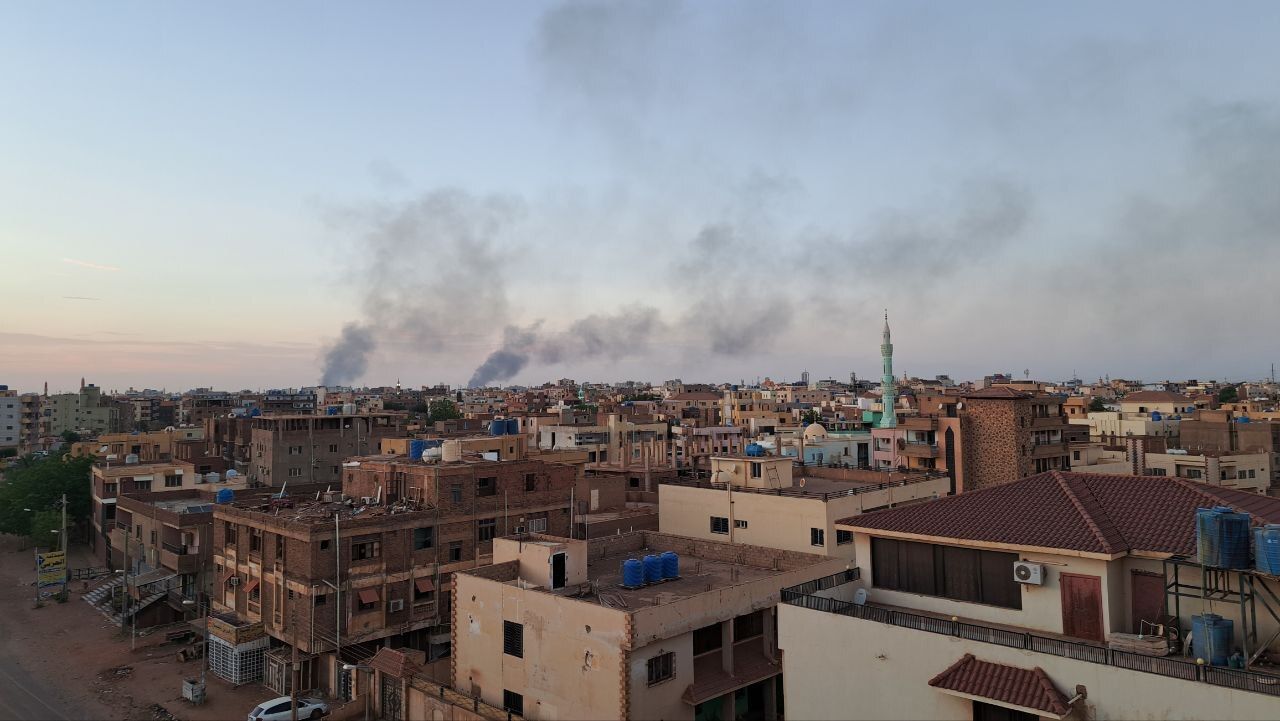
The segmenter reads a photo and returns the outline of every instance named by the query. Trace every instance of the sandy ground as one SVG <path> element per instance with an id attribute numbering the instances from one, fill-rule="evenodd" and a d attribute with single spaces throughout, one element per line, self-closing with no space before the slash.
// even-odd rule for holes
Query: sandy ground
<path id="1" fill-rule="evenodd" d="M 19 539 L 0 535 L 0 680 L 22 691 L 30 709 L 39 706 L 49 712 L 33 718 L 60 716 L 69 719 L 179 719 L 196 721 L 244 718 L 257 703 L 277 695 L 257 684 L 234 688 L 207 673 L 207 702 L 197 708 L 181 698 L 182 679 L 199 675 L 202 659 L 180 663 L 176 657 L 177 647 L 166 644 L 163 630 L 138 638 L 132 651 L 130 638 L 82 599 L 83 585 L 75 582 L 67 603 L 48 602 L 41 608 L 34 608 L 32 586 L 34 578 L 32 550 L 19 550 Z M 71 553 L 72 568 L 96 565 L 86 549 L 77 547 Z M 0 705 L 0 719 L 21 718 L 28 721 L 32 712 L 16 707 L 7 713 Z"/>

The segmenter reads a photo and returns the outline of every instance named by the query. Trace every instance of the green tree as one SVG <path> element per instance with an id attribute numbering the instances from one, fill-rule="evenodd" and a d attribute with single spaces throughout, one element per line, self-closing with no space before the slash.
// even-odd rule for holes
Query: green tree
<path id="1" fill-rule="evenodd" d="M 440 399 L 429 402 L 429 410 L 428 421 L 433 423 L 437 421 L 457 419 L 461 417 L 461 415 L 453 401 L 446 399 Z"/>
<path id="2" fill-rule="evenodd" d="M 59 516 L 53 527 L 57 528 L 60 521 L 60 497 L 65 493 L 68 500 L 68 523 L 73 526 L 87 522 L 91 511 L 91 473 L 92 459 L 88 457 L 73 458 L 62 456 L 29 463 L 6 471 L 6 482 L 0 485 L 0 533 L 34 536 L 40 529 L 34 528 L 37 515 L 51 512 Z M 46 529 L 42 532 L 46 536 L 50 536 Z M 40 543 L 49 543 L 47 538 Z"/>
<path id="3" fill-rule="evenodd" d="M 1088 412 L 1103 412 L 1107 410 L 1105 403 L 1098 397 L 1093 397 L 1090 402 L 1088 408 Z"/>
<path id="4" fill-rule="evenodd" d="M 802 414 L 801 421 L 806 424 L 814 424 L 821 423 L 822 418 L 820 413 L 815 409 L 809 409 Z"/>
<path id="5" fill-rule="evenodd" d="M 17 456 L 17 449 L 10 447 L 6 448 L 0 449 L 0 458 L 9 458 Z"/>
<path id="6" fill-rule="evenodd" d="M 31 515 L 29 535 L 33 544 L 37 547 L 44 548 L 55 548 L 61 542 L 56 532 L 61 529 L 61 510 L 34 511 Z"/>
<path id="7" fill-rule="evenodd" d="M 1231 403 L 1239 401 L 1238 390 L 1236 386 L 1227 386 L 1220 391 L 1218 395 L 1218 401 L 1221 403 Z"/>
<path id="8" fill-rule="evenodd" d="M 71 430 L 67 430 L 62 432 L 61 436 L 66 443 L 75 443 L 81 441 L 81 435 Z"/>

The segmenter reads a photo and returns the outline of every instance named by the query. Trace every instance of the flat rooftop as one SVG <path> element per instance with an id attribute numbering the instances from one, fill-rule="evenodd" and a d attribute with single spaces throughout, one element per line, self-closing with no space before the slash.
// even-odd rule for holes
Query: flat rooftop
<path id="1" fill-rule="evenodd" d="M 189 513 L 193 513 L 208 512 L 212 510 L 213 501 L 205 498 L 183 498 L 185 499 L 162 500 L 153 501 L 151 504 L 158 509 L 180 514 Z"/>
<path id="2" fill-rule="evenodd" d="M 680 561 L 680 578 L 631 589 L 622 586 L 621 566 L 624 561 L 631 558 L 642 559 L 645 555 L 661 553 L 669 549 L 663 544 L 647 544 L 640 549 L 616 553 L 588 560 L 588 577 L 595 590 L 583 598 L 597 601 L 606 606 L 626 610 L 634 610 L 647 606 L 660 605 L 720 589 L 771 577 L 780 572 L 743 564 L 681 555 Z"/>
<path id="3" fill-rule="evenodd" d="M 351 503 L 335 501 L 314 500 L 314 494 L 311 498 L 294 496 L 278 499 L 266 496 L 243 500 L 236 500 L 226 504 L 218 504 L 214 508 L 228 508 L 250 513 L 284 524 L 303 524 L 311 526 L 332 526 L 335 514 L 343 521 L 398 517 L 416 513 L 426 515 L 430 510 L 429 506 L 412 501 L 400 501 L 392 505 L 364 505 L 357 499 L 351 499 Z"/>

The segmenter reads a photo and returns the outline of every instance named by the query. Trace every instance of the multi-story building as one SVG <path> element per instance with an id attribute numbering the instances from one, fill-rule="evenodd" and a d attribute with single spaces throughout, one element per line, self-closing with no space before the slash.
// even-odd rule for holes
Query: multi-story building
<path id="1" fill-rule="evenodd" d="M 7 385 L 0 385 L 0 451 L 11 449 L 16 453 L 22 441 L 22 404 L 17 392 L 9 389 Z"/>
<path id="2" fill-rule="evenodd" d="M 204 489 L 211 493 L 224 488 L 235 490 L 244 489 L 244 478 L 239 476 L 227 477 L 217 472 L 201 473 L 194 463 L 184 460 L 177 460 L 136 463 L 117 462 L 104 460 L 95 462 L 91 471 L 91 527 L 90 546 L 110 568 L 121 568 L 124 564 L 124 549 L 114 543 L 112 533 L 117 524 L 117 505 L 119 496 L 135 493 L 154 493 L 158 495 Z"/>
<path id="3" fill-rule="evenodd" d="M 103 396 L 100 388 L 93 384 L 85 384 L 82 378 L 80 391 L 73 393 L 62 393 L 44 396 L 42 400 L 41 436 L 58 436 L 65 432 L 85 432 L 94 434 L 108 432 L 117 432 L 123 430 L 120 409 L 111 399 Z"/>
<path id="4" fill-rule="evenodd" d="M 1062 409 L 1062 397 L 1049 395 L 1034 395 L 1002 386 L 994 386 L 964 394 L 959 409 L 963 460 L 958 464 L 957 489 L 965 491 L 1003 483 L 1050 470 L 1065 470 L 1070 468 L 1070 456 L 1067 442 L 1063 435 L 1068 421 Z"/>
<path id="5" fill-rule="evenodd" d="M 825 424 L 811 423 L 802 428 L 798 427 L 779 429 L 777 440 L 779 454 L 799 460 L 805 465 L 837 465 L 864 468 L 872 467 L 871 463 L 873 439 L 871 430 L 829 431 Z"/>
<path id="6" fill-rule="evenodd" d="M 778 687 L 783 662 L 776 649 L 775 607 L 780 588 L 828 575 L 847 566 L 849 562 L 805 553 L 701 540 L 644 531 L 585 542 L 535 533 L 497 540 L 492 564 L 454 574 L 452 685 L 488 704 L 528 718 L 567 719 L 668 719 L 781 718 L 784 704 Z M 630 586 L 621 573 L 625 561 L 670 552 L 678 556 L 678 577 L 646 585 Z"/>
<path id="7" fill-rule="evenodd" d="M 789 717 L 809 719 L 948 719 L 1275 718 L 1280 704 L 1280 675 L 1257 660 L 1277 650 L 1273 599 L 1280 584 L 1251 570 L 1227 571 L 1203 568 L 1196 561 L 1196 514 L 1201 507 L 1226 506 L 1252 513 L 1256 523 L 1280 522 L 1280 500 L 1179 479 L 1085 474 L 1054 471 L 919 505 L 854 517 L 838 525 L 853 534 L 858 566 L 823 580 L 784 590 L 778 618 Z M 1190 633 L 1193 615 L 1211 611 L 1234 622 L 1234 635 L 1221 655 L 1193 645 L 1194 656 L 1183 656 L 1178 648 Z M 1225 657 L 1238 649 L 1243 668 L 1228 668 Z"/>
<path id="8" fill-rule="evenodd" d="M 836 529 L 835 521 L 869 511 L 936 498 L 947 494 L 951 483 L 945 474 L 890 474 L 841 468 L 838 479 L 807 474 L 796 479 L 793 459 L 783 456 L 712 456 L 710 478 L 669 480 L 659 486 L 659 527 L 662 532 L 715 541 L 746 544 L 853 559 L 852 535 Z"/>
<path id="9" fill-rule="evenodd" d="M 74 456 L 93 456 L 99 459 L 124 462 L 129 455 L 136 456 L 137 461 L 146 462 L 171 460 L 177 457 L 176 451 L 182 442 L 202 442 L 205 437 L 205 429 L 201 427 L 184 427 L 159 431 L 136 433 L 102 434 L 93 440 L 83 441 L 72 444 L 70 454 Z"/>
<path id="10" fill-rule="evenodd" d="M 571 466 L 533 461 L 486 461 L 472 457 L 431 463 L 379 456 L 355 459 L 345 465 L 340 488 L 315 496 L 326 485 L 303 486 L 287 497 L 216 505 L 214 512 L 214 563 L 220 583 L 213 592 L 214 608 L 244 625 L 259 624 L 271 638 L 297 648 L 306 661 L 303 684 L 337 694 L 347 682 L 340 665 L 372 656 L 374 642 L 425 650 L 432 662 L 448 653 L 449 587 L 452 572 L 488 562 L 495 537 L 535 529 L 567 535 L 571 526 L 571 498 L 576 472 Z M 267 681 L 281 691 L 280 656 L 268 656 Z"/>
<path id="11" fill-rule="evenodd" d="M 221 391 L 213 391 L 209 389 L 197 389 L 184 395 L 180 400 L 177 412 L 179 422 L 184 425 L 203 426 L 208 419 L 226 416 L 240 406 L 237 398 L 230 393 Z"/>
<path id="12" fill-rule="evenodd" d="M 758 389 L 732 389 L 724 392 L 721 416 L 734 426 L 744 428 L 753 435 L 775 433 L 778 427 L 788 425 L 794 421 L 789 405 L 765 396 L 766 392 Z"/>
<path id="13" fill-rule="evenodd" d="M 705 426 L 682 424 L 671 427 L 672 459 L 677 468 L 705 468 L 709 457 L 716 454 L 739 454 L 745 451 L 745 433 L 743 428 L 731 426 Z"/>
<path id="14" fill-rule="evenodd" d="M 589 464 L 610 465 L 625 469 L 670 467 L 668 427 L 664 422 L 632 423 L 615 414 L 610 414 L 605 424 L 537 425 L 538 447 L 545 450 L 586 450 Z"/>
<path id="15" fill-rule="evenodd" d="M 257 416 L 250 419 L 250 448 L 251 456 L 248 473 L 250 483 L 276 487 L 289 483 L 338 483 L 342 480 L 341 465 L 348 458 L 376 453 L 383 438 L 405 436 L 405 416 L 396 412 L 358 415 L 287 415 Z"/>
<path id="16" fill-rule="evenodd" d="M 25 453 L 42 449 L 42 439 L 44 439 L 42 405 L 42 395 L 34 393 L 26 393 L 18 396 L 18 403 L 20 411 L 19 426 L 20 452 Z"/>
<path id="17" fill-rule="evenodd" d="M 1222 410 L 1200 410 L 1191 418 L 1184 418 L 1180 435 L 1180 446 L 1191 453 L 1266 454 L 1270 457 L 1270 482 L 1272 495 L 1280 493 L 1280 420 L 1273 418 L 1257 419 Z"/>

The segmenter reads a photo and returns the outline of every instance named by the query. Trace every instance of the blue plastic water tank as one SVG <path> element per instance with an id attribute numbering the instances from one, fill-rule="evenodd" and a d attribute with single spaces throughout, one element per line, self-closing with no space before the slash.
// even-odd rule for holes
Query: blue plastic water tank
<path id="1" fill-rule="evenodd" d="M 506 425 L 504 420 L 491 420 L 489 427 L 490 436 L 500 436 L 505 435 Z"/>
<path id="2" fill-rule="evenodd" d="M 508 418 L 505 422 L 505 431 L 507 435 L 518 435 L 520 431 L 519 428 L 519 421 L 515 418 Z"/>
<path id="3" fill-rule="evenodd" d="M 655 583 L 663 580 L 663 562 L 659 555 L 655 554 L 649 554 L 644 557 L 643 562 L 643 573 L 645 583 Z"/>
<path id="4" fill-rule="evenodd" d="M 628 559 L 623 562 L 622 566 L 623 586 L 630 588 L 637 588 L 645 585 L 645 575 L 643 563 L 638 559 Z"/>
<path id="5" fill-rule="evenodd" d="M 1280 575 L 1280 525 L 1272 524 L 1268 525 L 1254 529 L 1255 551 L 1255 570 L 1272 575 Z"/>
<path id="6" fill-rule="evenodd" d="M 1233 621 L 1214 614 L 1192 615 L 1192 633 L 1193 653 L 1198 658 L 1202 658 L 1212 665 L 1219 666 L 1226 665 L 1233 637 Z"/>
<path id="7" fill-rule="evenodd" d="M 1243 423 L 1242 424 L 1250 422 L 1250 418 L 1247 416 L 1242 416 L 1237 419 L 1239 423 Z"/>
<path id="8" fill-rule="evenodd" d="M 1220 545 L 1220 556 L 1219 560 L 1222 567 L 1234 569 L 1245 569 L 1250 568 L 1250 546 L 1251 532 L 1250 515 L 1246 513 L 1241 513 L 1228 510 L 1221 513 L 1219 523 Z"/>
<path id="9" fill-rule="evenodd" d="M 1162 420 L 1162 416 L 1161 412 L 1157 411 L 1152 411 L 1151 416 L 1151 421 L 1158 422 Z"/>
<path id="10" fill-rule="evenodd" d="M 747 456 L 756 457 L 761 457 L 765 455 L 765 451 L 764 447 L 756 443 L 752 443 L 747 445 L 745 452 Z"/>
<path id="11" fill-rule="evenodd" d="M 226 504 L 232 502 L 234 499 L 234 493 L 232 489 L 224 488 L 218 491 L 215 497 L 215 502 L 218 504 Z"/>
<path id="12" fill-rule="evenodd" d="M 424 440 L 416 439 L 409 440 L 409 457 L 413 460 L 421 460 L 423 452 L 426 450 L 426 443 Z"/>
<path id="13" fill-rule="evenodd" d="M 1215 508 L 1198 508 L 1196 514 L 1197 560 L 1201 565 L 1209 567 L 1216 567 L 1220 565 L 1219 510 Z"/>
<path id="14" fill-rule="evenodd" d="M 679 578 L 679 558 L 676 552 L 668 551 L 661 554 L 661 558 L 663 563 L 663 577 L 667 580 Z"/>

